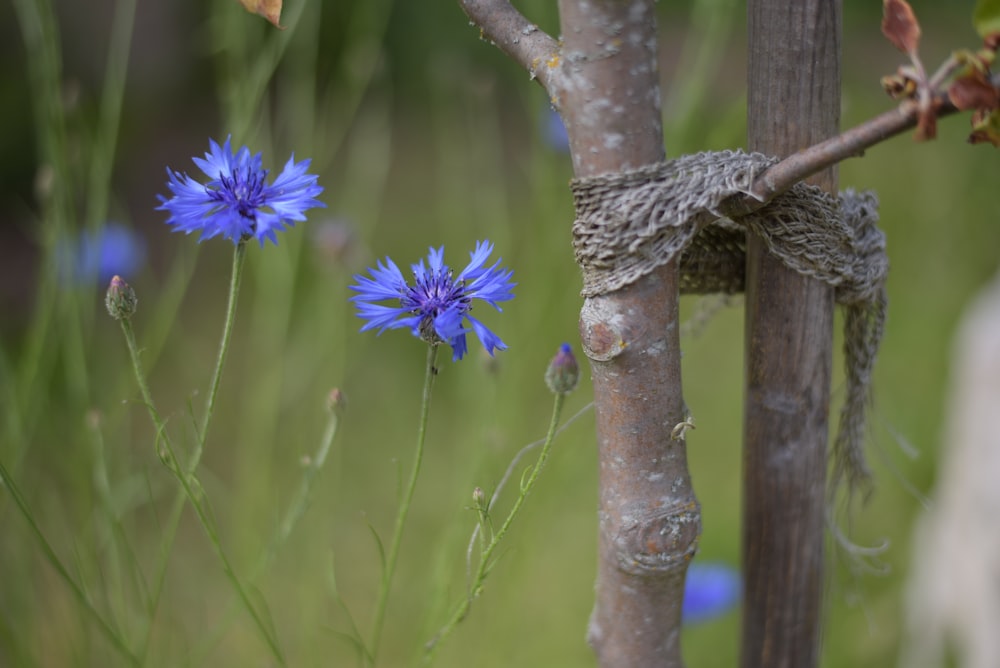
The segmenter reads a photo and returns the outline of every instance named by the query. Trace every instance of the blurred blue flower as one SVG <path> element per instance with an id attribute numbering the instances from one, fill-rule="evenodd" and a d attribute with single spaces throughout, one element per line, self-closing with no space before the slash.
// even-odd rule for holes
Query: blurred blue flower
<path id="1" fill-rule="evenodd" d="M 295 163 L 293 154 L 273 184 L 265 183 L 269 171 L 262 168 L 260 152 L 252 156 L 246 145 L 233 155 L 229 137 L 222 147 L 210 139 L 210 150 L 203 159 L 195 157 L 193 161 L 210 180 L 203 184 L 182 173 L 166 168 L 169 176 L 168 186 L 173 195 L 169 198 L 159 195 L 161 205 L 156 209 L 170 212 L 167 224 L 174 225 L 174 230 L 189 233 L 199 231 L 201 240 L 221 235 L 238 244 L 241 240 L 256 237 L 262 247 L 266 238 L 277 244 L 276 231 L 283 231 L 296 222 L 305 220 L 304 210 L 326 206 L 314 198 L 324 189 L 316 184 L 317 176 L 306 173 L 310 160 Z"/>
<path id="2" fill-rule="evenodd" d="M 570 149 L 567 129 L 559 113 L 553 107 L 548 107 L 542 118 L 541 124 L 542 136 L 546 143 L 552 148 L 561 153 L 568 153 Z"/>
<path id="3" fill-rule="evenodd" d="M 742 581 L 738 571 L 726 565 L 718 563 L 695 563 L 688 568 L 683 605 L 683 621 L 687 624 L 699 623 L 722 615 L 737 605 L 742 595 Z"/>
<path id="4" fill-rule="evenodd" d="M 111 222 L 97 230 L 82 230 L 75 240 L 64 240 L 57 246 L 57 253 L 60 279 L 65 283 L 106 285 L 116 274 L 130 279 L 142 268 L 146 257 L 146 245 L 144 239 L 129 227 L 120 223 Z"/>
<path id="5" fill-rule="evenodd" d="M 513 299 L 512 271 L 499 268 L 500 258 L 490 267 L 483 266 L 494 249 L 490 241 L 480 241 L 470 256 L 470 263 L 455 277 L 449 265 L 443 264 L 443 248 L 430 248 L 426 266 L 423 259 L 411 266 L 415 285 L 408 285 L 396 264 L 388 257 L 374 269 L 369 269 L 372 278 L 355 274 L 355 284 L 349 287 L 359 294 L 353 296 L 359 316 L 367 321 L 360 331 L 378 328 L 380 333 L 385 330 L 408 327 L 413 335 L 433 345 L 446 342 L 453 349 L 453 360 L 461 360 L 467 351 L 466 333 L 474 332 L 490 355 L 507 347 L 504 342 L 478 320 L 469 315 L 473 299 L 479 299 L 502 311 L 497 302 Z M 398 301 L 398 307 L 373 303 L 387 300 Z M 471 329 L 463 326 L 463 319 L 468 321 Z"/>

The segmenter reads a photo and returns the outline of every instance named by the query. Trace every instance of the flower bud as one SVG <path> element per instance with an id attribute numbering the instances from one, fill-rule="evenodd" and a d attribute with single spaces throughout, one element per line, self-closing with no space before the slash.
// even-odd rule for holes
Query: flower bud
<path id="1" fill-rule="evenodd" d="M 563 343 L 547 368 L 545 375 L 545 381 L 550 390 L 557 394 L 567 394 L 575 389 L 579 380 L 579 368 L 569 343 Z"/>
<path id="2" fill-rule="evenodd" d="M 112 279 L 108 288 L 105 301 L 108 312 L 116 320 L 128 319 L 135 313 L 137 305 L 137 298 L 134 290 L 119 276 L 115 275 Z"/>
<path id="3" fill-rule="evenodd" d="M 334 388 L 329 393 L 327 397 L 327 408 L 329 412 L 333 413 L 342 411 L 346 405 L 346 398 L 343 393 L 339 388 Z"/>

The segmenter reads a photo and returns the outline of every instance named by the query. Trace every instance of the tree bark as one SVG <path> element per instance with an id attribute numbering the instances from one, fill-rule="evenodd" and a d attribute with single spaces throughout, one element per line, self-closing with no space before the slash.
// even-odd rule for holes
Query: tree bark
<path id="1" fill-rule="evenodd" d="M 681 387 L 678 318 L 678 264 L 672 263 L 611 294 L 588 298 L 582 308 L 580 325 L 583 348 L 591 363 L 598 433 L 599 479 L 599 561 L 595 605 L 587 636 L 602 666 L 618 668 L 682 667 L 679 641 L 685 573 L 700 534 L 700 511 L 690 484 L 683 431 L 674 428 L 685 419 Z M 577 178 L 637 168 L 664 160 L 660 102 L 656 25 L 653 0 L 559 0 L 563 39 L 559 44 L 524 18 L 505 0 L 462 0 L 462 8 L 485 35 L 543 85 L 566 124 Z"/>
<path id="2" fill-rule="evenodd" d="M 767 252 L 759 238 L 748 239 L 746 291 L 743 556 L 745 580 L 741 666 L 807 668 L 818 664 L 820 638 L 829 393 L 832 353 L 833 289 L 817 280 L 796 274 Z M 840 106 L 840 0 L 751 0 L 749 4 L 748 139 L 749 149 L 784 157 L 837 134 Z M 832 166 L 808 180 L 832 192 L 836 190 L 836 171 Z"/>
<path id="3" fill-rule="evenodd" d="M 580 324 L 583 348 L 591 363 L 597 426 L 599 469 L 599 560 L 595 604 L 587 635 L 601 666 L 647 668 L 681 666 L 680 627 L 685 574 L 700 533 L 700 511 L 691 489 L 683 437 L 672 439 L 673 428 L 684 420 L 678 325 L 678 272 L 675 262 L 611 294 L 586 299 Z M 567 127 L 576 177 L 627 170 L 664 160 L 659 89 L 656 22 L 653 2 L 561 0 L 560 11 L 564 39 L 560 64 L 564 86 L 554 98 Z"/>

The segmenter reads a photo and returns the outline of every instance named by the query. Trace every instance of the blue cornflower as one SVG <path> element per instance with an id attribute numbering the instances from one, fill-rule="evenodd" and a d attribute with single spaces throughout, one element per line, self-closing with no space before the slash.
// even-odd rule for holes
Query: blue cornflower
<path id="1" fill-rule="evenodd" d="M 324 189 L 316 184 L 317 176 L 305 173 L 311 161 L 294 162 L 294 153 L 272 185 L 265 183 L 269 171 L 262 168 L 260 153 L 252 156 L 246 145 L 233 155 L 228 137 L 222 148 L 210 139 L 210 150 L 203 159 L 195 157 L 193 161 L 210 180 L 203 184 L 182 173 L 167 169 L 169 177 L 168 186 L 173 195 L 169 198 L 159 195 L 161 206 L 157 208 L 171 213 L 166 223 L 175 226 L 173 230 L 188 233 L 199 230 L 201 241 L 221 234 L 237 245 L 241 240 L 257 237 L 262 247 L 266 238 L 277 244 L 276 231 L 283 231 L 296 222 L 305 220 L 304 210 L 326 206 L 314 198 Z"/>
<path id="2" fill-rule="evenodd" d="M 740 599 L 742 591 L 742 581 L 739 572 L 729 566 L 719 563 L 695 563 L 690 566 L 687 573 L 683 603 L 683 621 L 689 624 L 702 622 L 720 616 L 736 606 Z"/>
<path id="3" fill-rule="evenodd" d="M 478 320 L 469 315 L 473 299 L 480 299 L 502 312 L 497 303 L 513 299 L 512 289 L 516 284 L 511 282 L 512 271 L 498 267 L 499 259 L 490 267 L 483 266 L 493 250 L 493 244 L 488 241 L 479 241 L 468 265 L 455 277 L 449 265 L 443 264 L 443 248 L 430 248 L 426 266 L 423 259 L 411 266 L 415 280 L 414 285 L 408 285 L 396 264 L 388 257 L 374 269 L 369 269 L 372 278 L 355 274 L 356 284 L 350 286 L 357 294 L 350 298 L 356 303 L 359 316 L 367 321 L 360 331 L 378 328 L 380 333 L 386 329 L 409 327 L 413 335 L 433 345 L 446 342 L 453 349 L 453 360 L 461 360 L 467 351 L 466 333 L 474 332 L 490 355 L 507 347 L 503 341 Z M 398 301 L 398 307 L 372 303 L 386 300 Z M 471 329 L 463 326 L 463 319 L 468 321 Z"/>

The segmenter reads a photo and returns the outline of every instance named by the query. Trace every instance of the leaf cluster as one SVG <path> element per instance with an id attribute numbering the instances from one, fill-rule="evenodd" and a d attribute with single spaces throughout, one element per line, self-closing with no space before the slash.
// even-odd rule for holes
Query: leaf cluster
<path id="1" fill-rule="evenodd" d="M 964 49 L 954 51 L 939 67 L 932 76 L 928 76 L 918 53 L 921 29 L 914 12 L 906 0 L 883 0 L 882 32 L 891 43 L 910 58 L 910 64 L 899 67 L 896 73 L 882 78 L 882 86 L 893 99 L 912 99 L 918 101 L 919 109 L 915 139 L 920 140 L 933 139 L 936 135 L 936 120 L 946 100 L 959 110 L 973 112 L 971 119 L 972 131 L 968 139 L 970 143 L 988 143 L 1000 147 L 1000 90 L 992 76 L 991 70 L 1000 42 L 1000 0 L 979 0 L 972 20 L 983 41 L 982 47 L 975 51 Z"/>

